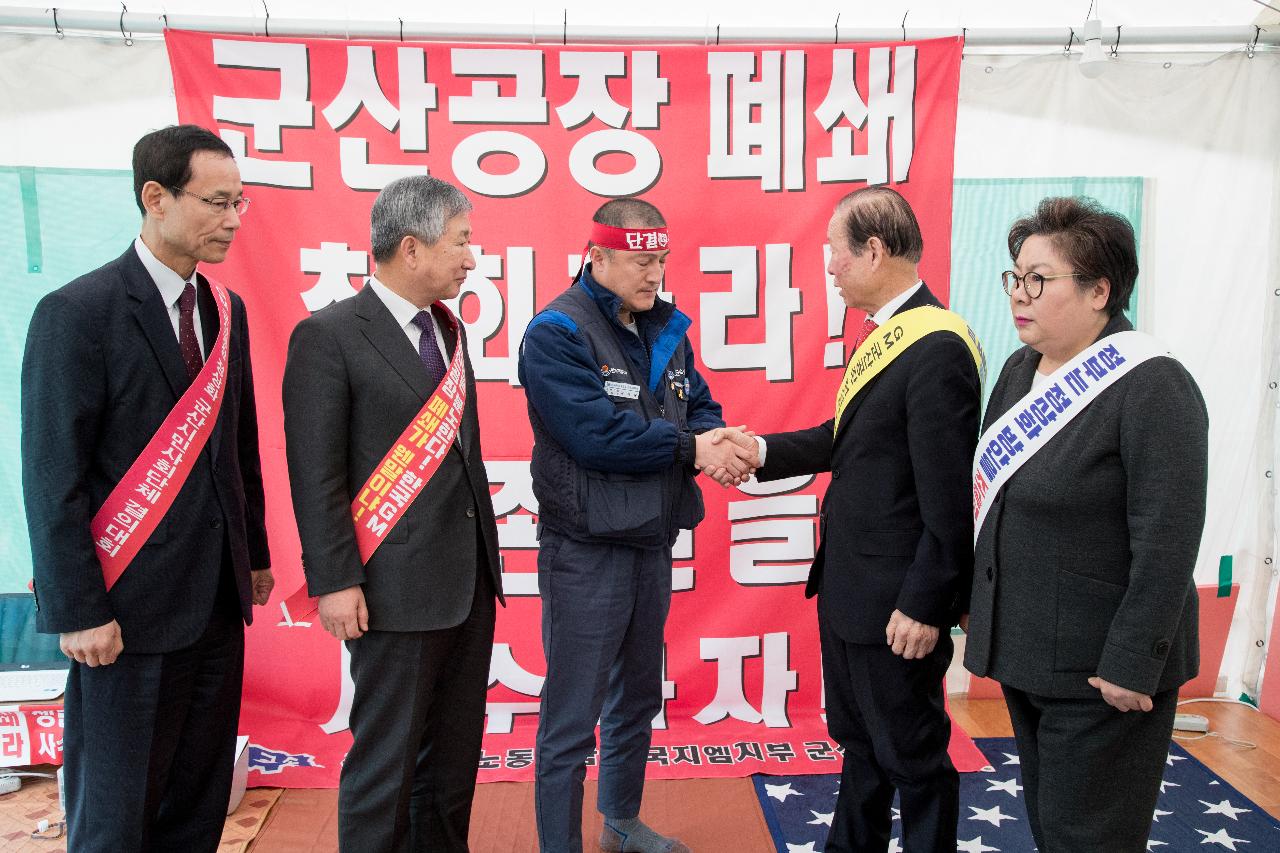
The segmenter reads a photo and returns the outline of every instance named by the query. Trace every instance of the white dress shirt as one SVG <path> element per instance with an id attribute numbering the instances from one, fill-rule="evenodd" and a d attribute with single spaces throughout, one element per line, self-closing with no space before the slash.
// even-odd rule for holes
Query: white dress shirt
<path id="1" fill-rule="evenodd" d="M 184 279 L 156 257 L 139 236 L 134 243 L 135 250 L 157 287 L 166 306 L 176 337 L 180 339 L 180 310 L 178 302 L 186 285 L 190 283 L 195 285 L 195 274 L 194 270 L 190 279 Z M 203 357 L 205 351 L 198 298 L 193 307 L 194 332 Z"/>

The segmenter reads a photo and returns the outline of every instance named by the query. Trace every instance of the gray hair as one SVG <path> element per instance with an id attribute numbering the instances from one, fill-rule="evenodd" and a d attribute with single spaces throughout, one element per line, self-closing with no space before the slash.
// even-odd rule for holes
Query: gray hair
<path id="1" fill-rule="evenodd" d="M 443 180 L 425 175 L 415 175 L 396 179 L 384 187 L 373 204 L 371 215 L 371 247 L 375 261 L 385 262 L 394 256 L 404 236 L 414 236 L 429 246 L 435 244 L 441 237 L 449 220 L 473 209 L 472 204 L 458 188 Z"/>

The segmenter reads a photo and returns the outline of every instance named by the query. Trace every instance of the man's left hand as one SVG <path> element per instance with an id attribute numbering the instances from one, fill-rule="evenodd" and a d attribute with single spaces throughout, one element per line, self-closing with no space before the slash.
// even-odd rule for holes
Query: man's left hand
<path id="1" fill-rule="evenodd" d="M 929 654 L 935 647 L 939 636 L 939 628 L 926 625 L 908 617 L 899 610 L 894 610 L 886 630 L 887 643 L 891 646 L 893 653 L 907 660 L 922 658 Z"/>
<path id="2" fill-rule="evenodd" d="M 1151 697 L 1119 686 L 1097 676 L 1088 678 L 1089 685 L 1101 692 L 1103 700 L 1121 712 L 1126 712 L 1133 710 L 1148 712 L 1152 710 L 1153 704 Z"/>
<path id="3" fill-rule="evenodd" d="M 274 579 L 270 568 L 260 570 L 252 570 L 251 575 L 252 603 L 259 606 L 267 604 L 274 586 Z"/>

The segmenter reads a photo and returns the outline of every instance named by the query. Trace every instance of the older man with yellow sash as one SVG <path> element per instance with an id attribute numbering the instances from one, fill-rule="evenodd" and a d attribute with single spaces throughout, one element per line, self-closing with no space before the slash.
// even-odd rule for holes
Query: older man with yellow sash
<path id="1" fill-rule="evenodd" d="M 847 305 L 867 313 L 834 405 L 835 417 L 811 429 L 760 437 L 761 481 L 830 471 L 831 479 L 821 514 L 821 542 L 805 592 L 817 596 L 828 725 L 845 752 L 839 796 L 826 851 L 885 851 L 890 844 L 891 806 L 896 788 L 901 800 L 902 849 L 910 853 L 955 850 L 959 779 L 947 753 L 950 725 L 944 706 L 943 679 L 953 653 L 948 629 L 965 610 L 972 568 L 969 464 L 978 434 L 983 358 L 976 337 L 959 317 L 945 310 L 917 274 L 923 243 L 916 217 L 905 200 L 892 189 L 877 187 L 855 191 L 840 202 L 829 224 L 830 272 Z"/>

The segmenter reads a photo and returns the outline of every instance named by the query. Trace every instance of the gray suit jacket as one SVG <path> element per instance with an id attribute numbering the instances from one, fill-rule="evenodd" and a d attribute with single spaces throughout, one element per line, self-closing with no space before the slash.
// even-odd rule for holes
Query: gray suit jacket
<path id="1" fill-rule="evenodd" d="M 1204 402 L 1192 377 L 1175 359 L 1162 357 L 1146 361 L 1105 391 L 1017 472 L 997 495 L 977 541 L 965 666 L 972 672 L 1034 694 L 1065 698 L 1097 696 L 1086 680 L 1095 674 L 1120 686 L 1149 695 L 1180 686 L 1198 673 L 1198 600 L 1192 577 L 1205 516 L 1208 420 Z M 983 430 L 1028 392 L 1041 355 L 1027 346 L 1010 356 L 992 392 Z M 1109 321 L 1100 338 L 1133 328 L 1122 315 Z"/>
<path id="2" fill-rule="evenodd" d="M 350 512 L 350 502 L 434 390 L 421 359 L 378 295 L 368 285 L 354 297 L 326 307 L 298 324 L 291 336 L 283 384 L 286 444 L 292 495 L 309 592 L 316 596 L 363 584 L 372 631 L 427 631 L 457 626 L 469 616 L 478 571 L 488 571 L 501 598 L 497 531 L 481 450 L 474 374 L 466 358 L 467 404 L 459 436 L 433 477 L 365 565 L 360 562 Z M 446 360 L 458 345 L 465 346 L 445 325 Z"/>

